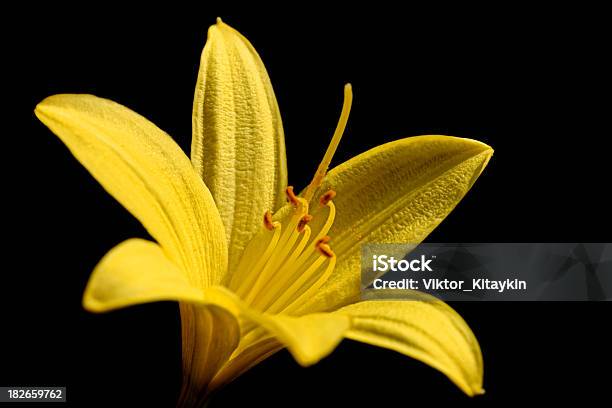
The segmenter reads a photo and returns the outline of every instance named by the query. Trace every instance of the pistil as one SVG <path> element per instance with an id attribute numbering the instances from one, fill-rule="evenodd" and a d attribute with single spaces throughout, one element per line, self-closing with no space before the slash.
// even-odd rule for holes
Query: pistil
<path id="1" fill-rule="evenodd" d="M 291 205 L 289 213 L 283 212 L 283 217 L 276 221 L 269 210 L 263 215 L 263 227 L 246 248 L 240 263 L 229 285 L 246 303 L 257 309 L 272 313 L 293 313 L 327 281 L 334 269 L 336 262 L 336 256 L 330 245 L 331 238 L 327 235 L 334 221 L 336 211 L 333 201 L 337 193 L 330 189 L 320 196 L 318 204 L 327 208 L 327 213 L 317 210 L 317 217 L 326 217 L 311 224 L 313 217 L 309 212 L 309 204 L 324 178 L 345 129 L 352 102 L 352 91 L 349 83 L 344 87 L 344 102 L 339 121 L 329 146 L 313 178 L 302 196 L 297 196 L 292 186 L 286 187 L 287 200 Z"/>

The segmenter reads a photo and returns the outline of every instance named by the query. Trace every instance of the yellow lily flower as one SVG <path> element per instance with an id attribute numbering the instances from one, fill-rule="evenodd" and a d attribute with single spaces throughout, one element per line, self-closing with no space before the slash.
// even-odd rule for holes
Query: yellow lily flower
<path id="1" fill-rule="evenodd" d="M 493 152 L 489 146 L 474 140 L 444 136 L 424 136 L 407 138 L 379 146 L 327 171 L 348 119 L 352 98 L 351 85 L 345 86 L 345 101 L 335 135 L 311 182 L 299 196 L 288 186 L 283 128 L 275 96 L 264 65 L 248 40 L 220 20 L 209 29 L 195 89 L 191 161 L 168 135 L 146 119 L 117 103 L 90 95 L 54 95 L 41 102 L 35 109 L 37 117 L 57 135 L 103 187 L 142 223 L 156 242 L 131 238 L 112 249 L 95 267 L 84 293 L 83 306 L 93 312 L 103 312 L 135 304 L 174 299 L 180 306 L 184 376 L 181 405 L 198 406 L 215 390 L 279 350 L 286 347 L 300 365 L 309 366 L 326 356 L 345 338 L 395 350 L 438 369 L 468 395 L 482 394 L 483 362 L 478 342 L 462 318 L 442 301 L 428 298 L 418 301 L 360 300 L 360 245 L 370 242 L 421 242 L 459 202 L 482 172 Z"/>

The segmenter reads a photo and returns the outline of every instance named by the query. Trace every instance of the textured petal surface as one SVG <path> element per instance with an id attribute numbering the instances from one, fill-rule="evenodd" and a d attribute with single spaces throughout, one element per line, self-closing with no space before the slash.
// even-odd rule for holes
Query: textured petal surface
<path id="1" fill-rule="evenodd" d="M 182 302 L 180 306 L 182 338 L 183 383 L 179 402 L 177 406 L 191 406 L 196 407 L 203 406 L 211 389 L 211 380 L 226 363 L 239 343 L 241 334 L 238 320 L 231 312 L 220 306 L 209 304 L 202 306 Z"/>
<path id="2" fill-rule="evenodd" d="M 114 248 L 101 260 L 92 273 L 84 294 L 83 303 L 86 309 L 93 312 L 103 312 L 131 305 L 164 300 L 184 300 L 194 302 L 202 302 L 204 298 L 202 290 L 190 284 L 187 275 L 168 259 L 159 245 L 152 242 L 140 239 L 130 239 L 120 244 Z"/>
<path id="3" fill-rule="evenodd" d="M 90 95 L 66 95 L 50 96 L 37 106 L 35 112 L 39 119 L 52 130 L 107 191 L 140 220 L 149 232 L 160 244 L 170 259 L 189 274 L 189 281 L 200 288 L 220 282 L 227 271 L 227 250 L 223 226 L 211 195 L 183 152 L 169 136 L 143 117 L 116 103 Z"/>
<path id="4" fill-rule="evenodd" d="M 444 303 L 438 300 L 431 299 L 426 301 L 416 300 L 371 300 L 361 302 L 341 308 L 336 313 L 351 317 L 351 327 L 347 332 L 346 337 L 351 339 L 396 351 L 421 361 L 442 372 L 469 396 L 482 394 L 483 369 L 482 356 L 478 343 L 470 329 L 457 313 Z"/>
<path id="5" fill-rule="evenodd" d="M 335 221 L 329 233 L 332 238 L 332 247 L 338 257 L 336 269 L 329 280 L 300 311 L 304 313 L 315 311 L 332 310 L 339 306 L 356 301 L 360 291 L 360 245 L 367 243 L 420 243 L 452 210 L 467 192 L 486 165 L 493 152 L 489 146 L 473 140 L 444 136 L 421 136 L 403 139 L 376 147 L 338 166 L 330 171 L 313 199 L 311 207 L 314 220 L 326 218 L 318 215 L 324 210 L 318 203 L 320 196 L 331 188 L 337 192 L 334 202 L 337 208 Z"/>
<path id="6" fill-rule="evenodd" d="M 193 107 L 192 163 L 212 193 L 224 224 L 229 245 L 230 271 L 235 266 L 248 241 L 261 225 L 265 210 L 273 210 L 283 203 L 287 177 L 285 149 L 282 124 L 275 96 L 266 70 L 256 51 L 245 37 L 229 26 L 219 21 L 208 30 L 208 38 L 202 54 Z"/>

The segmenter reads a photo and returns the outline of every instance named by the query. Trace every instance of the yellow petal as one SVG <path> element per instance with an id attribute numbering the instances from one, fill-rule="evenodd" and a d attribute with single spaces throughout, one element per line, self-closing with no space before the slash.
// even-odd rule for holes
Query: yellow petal
<path id="1" fill-rule="evenodd" d="M 341 305 L 356 301 L 360 290 L 360 245 L 367 243 L 420 243 L 452 210 L 467 192 L 485 167 L 493 151 L 489 146 L 473 140 L 444 136 L 421 136 L 403 139 L 376 147 L 340 165 L 329 172 L 314 197 L 311 206 L 315 221 L 324 217 L 318 215 L 324 210 L 318 203 L 320 196 L 331 188 L 337 192 L 334 202 L 337 210 L 334 223 L 328 235 L 332 237 L 332 247 L 338 258 L 336 269 L 332 276 L 316 295 L 299 311 L 304 312 L 332 310 Z"/>
<path id="2" fill-rule="evenodd" d="M 177 406 L 196 407 L 202 406 L 208 395 L 213 389 L 211 382 L 214 377 L 227 362 L 240 340 L 240 327 L 236 318 L 232 313 L 220 306 L 209 304 L 201 306 L 185 303 L 180 303 L 182 338 L 183 382 L 180 398 Z"/>
<path id="3" fill-rule="evenodd" d="M 140 239 L 130 239 L 120 244 L 107 253 L 95 268 L 90 278 L 84 294 L 83 303 L 86 309 L 93 312 L 103 312 L 131 305 L 164 300 L 181 300 L 200 303 L 204 301 L 204 294 L 202 290 L 190 284 L 186 273 L 180 269 L 166 257 L 160 246 L 155 243 Z"/>
<path id="4" fill-rule="evenodd" d="M 283 344 L 277 339 L 268 335 L 262 340 L 241 347 L 242 341 L 226 364 L 220 369 L 211 382 L 209 387 L 213 390 L 222 387 L 254 366 L 272 355 L 283 348 Z"/>
<path id="5" fill-rule="evenodd" d="M 343 338 L 349 322 L 344 316 L 334 315 L 327 313 L 321 313 L 295 317 L 283 315 L 264 315 L 250 314 L 250 318 L 275 335 L 278 340 L 285 345 L 299 364 L 303 366 L 313 365 L 333 351 Z"/>
<path id="6" fill-rule="evenodd" d="M 283 315 L 263 313 L 249 307 L 235 295 L 223 287 L 206 288 L 206 299 L 221 306 L 253 324 L 260 326 L 285 346 L 291 353 L 298 363 L 304 366 L 312 365 L 333 351 L 342 339 L 349 326 L 349 321 L 346 316 L 327 313 L 310 314 L 298 317 Z"/>
<path id="7" fill-rule="evenodd" d="M 217 24 L 210 27 L 206 44 L 203 51 L 195 92 L 193 112 L 192 163 L 212 193 L 225 227 L 229 248 L 230 270 L 234 268 L 248 241 L 262 224 L 262 218 L 266 210 L 272 211 L 284 203 L 284 189 L 287 183 L 286 161 L 283 128 L 274 92 L 265 68 L 257 53 L 248 40 L 235 30 L 219 20 Z"/>
<path id="8" fill-rule="evenodd" d="M 86 309 L 93 312 L 103 312 L 135 304 L 165 300 L 180 301 L 184 377 L 181 399 L 186 406 L 198 406 L 196 403 L 206 396 L 208 386 L 212 379 L 227 362 L 240 341 L 240 327 L 233 313 L 216 304 L 214 292 L 210 299 L 205 296 L 205 291 L 190 284 L 185 273 L 167 258 L 158 244 L 140 239 L 130 239 L 120 244 L 109 252 L 100 262 L 91 276 L 85 291 L 83 303 Z"/>
<path id="9" fill-rule="evenodd" d="M 341 308 L 336 313 L 351 317 L 351 327 L 345 336 L 351 339 L 396 351 L 418 360 L 442 372 L 469 396 L 482 394 L 483 369 L 482 356 L 478 343 L 468 326 L 454 310 L 444 303 L 429 297 L 427 301 L 417 300 L 371 300 L 361 302 Z"/>
<path id="10" fill-rule="evenodd" d="M 161 245 L 171 260 L 188 272 L 190 282 L 196 286 L 204 287 L 220 282 L 226 272 L 227 252 L 223 226 L 211 195 L 183 152 L 169 136 L 143 117 L 116 103 L 90 95 L 55 95 L 44 100 L 36 108 L 35 113 L 68 147 L 73 154 L 101 184 L 115 198 L 138 219 Z"/>
<path id="11" fill-rule="evenodd" d="M 95 268 L 86 287 L 83 300 L 85 308 L 93 312 L 104 312 L 131 305 L 164 300 L 177 301 L 197 306 L 204 305 L 215 305 L 225 309 L 233 315 L 238 315 L 240 311 L 239 300 L 235 300 L 233 294 L 222 287 L 214 286 L 202 289 L 191 284 L 187 278 L 187 272 L 172 262 L 158 244 L 138 238 L 133 238 L 125 241 L 115 247 L 105 255 Z"/>

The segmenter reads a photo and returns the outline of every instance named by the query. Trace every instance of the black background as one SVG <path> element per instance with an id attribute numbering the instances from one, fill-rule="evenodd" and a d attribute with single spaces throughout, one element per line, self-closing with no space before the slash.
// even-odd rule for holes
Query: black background
<path id="1" fill-rule="evenodd" d="M 349 126 L 335 158 L 336 164 L 383 142 L 418 134 L 447 134 L 481 140 L 496 148 L 492 161 L 467 197 L 427 240 L 433 242 L 610 242 L 609 156 L 609 88 L 606 81 L 610 71 L 604 60 L 607 30 L 597 10 L 548 8 L 418 7 L 401 10 L 354 10 L 332 13 L 328 8 L 302 4 L 291 10 L 230 11 L 204 5 L 179 11 L 149 7 L 137 12 L 125 6 L 42 10 L 37 8 L 5 13 L 4 58 L 3 178 L 4 232 L 2 284 L 0 385 L 67 385 L 70 406 L 114 406 L 119 399 L 133 406 L 173 406 L 180 386 L 180 333 L 178 309 L 172 302 L 145 305 L 103 315 L 90 315 L 81 309 L 81 296 L 91 269 L 107 250 L 127 238 L 146 235 L 142 227 L 99 186 L 31 112 L 38 101 L 54 93 L 91 93 L 114 100 L 139 112 L 168 132 L 188 152 L 191 134 L 191 103 L 200 53 L 209 27 L 218 15 L 249 38 L 263 58 L 276 91 L 285 126 L 290 182 L 299 189 L 307 183 L 331 137 L 340 108 L 343 83 L 352 82 L 355 98 Z M 378 403 L 382 406 L 443 402 L 479 405 L 512 401 L 566 401 L 574 396 L 590 403 L 606 399 L 610 363 L 610 303 L 516 303 L 453 303 L 474 330 L 484 351 L 486 394 L 473 400 L 464 396 L 444 376 L 426 366 L 392 352 L 347 341 L 318 365 L 301 369 L 284 350 L 245 374 L 217 395 L 212 406 L 237 406 L 248 402 L 272 406 Z"/>

